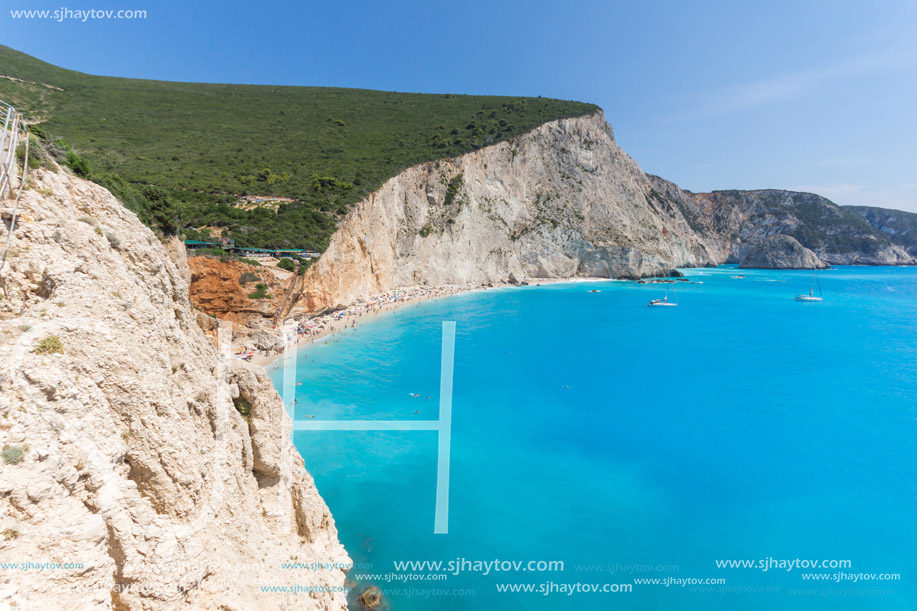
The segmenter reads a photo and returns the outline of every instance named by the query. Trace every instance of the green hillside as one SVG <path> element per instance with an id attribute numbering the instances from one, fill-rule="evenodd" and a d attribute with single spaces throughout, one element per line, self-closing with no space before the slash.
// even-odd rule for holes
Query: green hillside
<path id="1" fill-rule="evenodd" d="M 47 149 L 66 160 L 68 145 L 73 166 L 111 188 L 148 223 L 165 233 L 208 224 L 226 227 L 240 245 L 323 249 L 338 218 L 354 203 L 405 168 L 421 162 L 459 155 L 524 133 L 550 120 L 595 112 L 595 105 L 551 99 L 483 96 L 416 94 L 333 88 L 230 85 L 167 82 L 94 76 L 59 68 L 0 45 L 0 98 L 15 105 L 31 121 L 37 123 Z M 232 204 L 243 194 L 294 198 L 278 208 L 245 210 Z"/>
<path id="2" fill-rule="evenodd" d="M 873 227 L 881 232 L 892 242 L 900 246 L 913 256 L 917 256 L 917 213 L 907 212 L 898 210 L 866 206 L 844 206 L 844 208 L 862 217 Z"/>

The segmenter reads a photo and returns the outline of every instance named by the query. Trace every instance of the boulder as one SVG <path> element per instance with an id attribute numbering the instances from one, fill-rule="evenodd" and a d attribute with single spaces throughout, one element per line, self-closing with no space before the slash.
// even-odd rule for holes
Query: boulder
<path id="1" fill-rule="evenodd" d="M 278 351 L 283 349 L 283 341 L 279 333 L 272 333 L 264 329 L 257 331 L 251 335 L 251 339 L 254 346 L 260 349 Z"/>
<path id="2" fill-rule="evenodd" d="M 373 609 L 379 606 L 382 600 L 382 594 L 378 587 L 371 586 L 362 593 L 359 600 L 362 606 L 368 609 Z"/>

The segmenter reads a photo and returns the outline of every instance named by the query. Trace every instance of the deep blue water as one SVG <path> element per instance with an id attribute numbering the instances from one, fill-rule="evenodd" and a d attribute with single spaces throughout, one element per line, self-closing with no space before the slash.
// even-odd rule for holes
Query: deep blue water
<path id="1" fill-rule="evenodd" d="M 645 302 L 664 293 L 661 286 L 618 281 L 493 290 L 422 303 L 379 318 L 328 343 L 305 346 L 298 359 L 297 418 L 424 420 L 438 417 L 441 321 L 457 320 L 449 535 L 433 535 L 437 445 L 436 432 L 296 432 L 295 441 L 336 519 L 341 539 L 357 564 L 351 576 L 428 571 L 394 571 L 394 560 L 563 560 L 564 571 L 463 573 L 443 581 L 377 582 L 395 610 L 588 609 L 916 609 L 917 600 L 917 269 L 844 267 L 819 274 L 826 301 L 814 305 L 794 302 L 793 295 L 809 291 L 811 273 L 722 268 L 684 271 L 696 284 L 678 283 L 679 308 L 648 309 Z M 571 595 L 497 592 L 497 584 L 634 584 L 634 578 L 725 578 L 721 586 L 633 585 L 632 592 Z M 767 570 L 716 567 L 715 561 L 768 559 L 851 560 L 849 568 Z M 802 573 L 900 573 L 898 581 L 803 581 Z M 427 597 L 395 591 L 406 589 L 474 591 Z M 270 370 L 279 389 L 281 369 Z"/>

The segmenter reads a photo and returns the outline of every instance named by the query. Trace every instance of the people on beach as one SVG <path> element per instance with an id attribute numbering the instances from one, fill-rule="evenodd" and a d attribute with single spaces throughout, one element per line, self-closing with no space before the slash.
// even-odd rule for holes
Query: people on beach
<path id="1" fill-rule="evenodd" d="M 337 331 L 343 332 L 349 327 L 353 331 L 357 320 L 365 315 L 378 313 L 405 303 L 453 294 L 461 291 L 475 288 L 475 286 L 470 285 L 448 285 L 436 287 L 413 287 L 393 290 L 340 310 L 301 320 L 296 327 L 297 345 L 302 341 L 314 342 L 325 335 L 333 337 Z M 249 361 L 254 357 L 256 349 L 243 350 L 236 353 L 236 357 Z M 265 357 L 281 354 L 283 350 L 257 349 L 258 354 Z M 279 325 L 274 325 L 275 331 Z"/>

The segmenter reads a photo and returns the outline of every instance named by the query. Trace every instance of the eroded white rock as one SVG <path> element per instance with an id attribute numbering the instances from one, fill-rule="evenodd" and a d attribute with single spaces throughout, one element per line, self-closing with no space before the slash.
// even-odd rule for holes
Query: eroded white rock
<path id="1" fill-rule="evenodd" d="M 0 539 L 3 559 L 80 565 L 71 569 L 5 572 L 0 587 L 0 608 L 73 609 L 346 609 L 343 592 L 322 592 L 316 598 L 263 595 L 259 586 L 290 582 L 291 574 L 280 566 L 294 556 L 302 561 L 347 562 L 332 519 L 289 439 L 290 422 L 264 370 L 222 362 L 213 343 L 200 329 L 187 295 L 187 270 L 179 269 L 153 234 L 103 188 L 61 172 L 34 171 L 35 189 L 24 192 L 21 203 L 22 229 L 15 232 L 3 276 L 10 298 L 0 302 L 0 410 L 0 444 L 24 447 L 22 462 L 0 466 Z M 344 586 L 342 570 L 316 574 L 307 571 L 295 576 L 302 585 Z M 241 393 L 252 398 L 254 407 L 250 426 L 231 402 Z M 237 377 L 234 389 L 220 372 L 231 368 Z M 114 249 L 104 233 L 117 235 L 121 243 Z"/>

